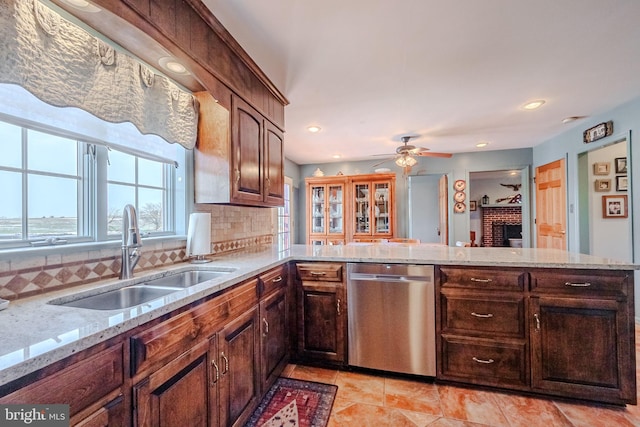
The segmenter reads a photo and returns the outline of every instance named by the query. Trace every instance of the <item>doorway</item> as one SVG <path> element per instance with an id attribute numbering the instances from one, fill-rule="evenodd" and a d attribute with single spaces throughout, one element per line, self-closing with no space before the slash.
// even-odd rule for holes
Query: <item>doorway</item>
<path id="1" fill-rule="evenodd" d="M 587 254 L 629 262 L 633 262 L 632 217 L 628 171 L 631 171 L 628 162 L 628 138 L 622 138 L 610 144 L 578 155 L 578 211 L 579 243 L 580 252 Z"/>
<path id="2" fill-rule="evenodd" d="M 444 190 L 446 193 L 446 175 L 438 174 L 428 174 L 424 175 L 408 176 L 409 212 L 409 237 L 420 240 L 421 243 L 439 243 L 448 244 L 448 228 L 446 215 L 448 211 L 446 203 L 447 195 L 442 193 L 441 189 L 443 180 L 445 180 Z M 444 206 L 440 206 L 444 202 Z"/>

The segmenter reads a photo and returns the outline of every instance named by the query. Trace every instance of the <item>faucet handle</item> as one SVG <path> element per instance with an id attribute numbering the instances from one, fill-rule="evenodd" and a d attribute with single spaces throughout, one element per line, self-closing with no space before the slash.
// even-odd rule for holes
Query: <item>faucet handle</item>
<path id="1" fill-rule="evenodd" d="M 141 243 L 138 229 L 134 228 L 130 228 L 129 230 L 127 244 L 128 247 L 136 247 L 141 246 Z"/>

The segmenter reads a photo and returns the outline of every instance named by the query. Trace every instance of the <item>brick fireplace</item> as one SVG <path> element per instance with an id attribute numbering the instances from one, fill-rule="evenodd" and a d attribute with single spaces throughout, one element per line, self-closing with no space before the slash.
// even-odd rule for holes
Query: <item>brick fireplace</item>
<path id="1" fill-rule="evenodd" d="M 521 205 L 517 204 L 508 204 L 510 205 L 485 207 L 482 208 L 482 246 L 489 247 L 504 246 L 508 246 L 508 238 L 520 238 L 522 229 L 522 214 Z"/>

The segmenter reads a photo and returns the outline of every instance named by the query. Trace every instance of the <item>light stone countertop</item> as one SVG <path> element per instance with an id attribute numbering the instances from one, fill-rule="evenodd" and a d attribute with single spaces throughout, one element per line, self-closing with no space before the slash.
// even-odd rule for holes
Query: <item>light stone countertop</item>
<path id="1" fill-rule="evenodd" d="M 450 265 L 561 268 L 575 268 L 621 270 L 640 269 L 638 265 L 602 258 L 550 249 L 504 248 L 470 248 L 433 245 L 387 244 L 332 246 L 317 246 L 295 245 L 289 250 L 281 252 L 275 247 L 255 253 L 241 253 L 216 257 L 208 264 L 180 264 L 147 272 L 137 272 L 135 278 L 124 281 L 113 279 L 40 295 L 11 302 L 7 309 L 0 311 L 0 386 L 80 351 L 134 328 L 195 301 L 234 285 L 290 260 L 311 261 L 406 263 Z M 65 300 L 77 293 L 98 293 L 176 272 L 194 269 L 204 269 L 231 268 L 236 270 L 217 278 L 176 292 L 144 304 L 121 310 L 92 310 L 47 304 L 52 300 Z"/>

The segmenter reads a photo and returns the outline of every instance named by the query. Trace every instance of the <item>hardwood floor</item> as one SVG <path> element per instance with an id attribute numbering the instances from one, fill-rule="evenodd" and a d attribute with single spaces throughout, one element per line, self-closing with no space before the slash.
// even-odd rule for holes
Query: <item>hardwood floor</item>
<path id="1" fill-rule="evenodd" d="M 384 426 L 403 427 L 533 427 L 537 426 L 554 427 L 640 427 L 640 407 L 632 405 L 622 407 L 522 396 L 494 391 L 478 390 L 456 386 L 432 384 L 416 381 L 296 365 L 288 365 L 282 376 L 339 385 L 328 427 L 380 427 Z M 640 327 L 636 324 L 636 360 L 640 362 Z"/>

